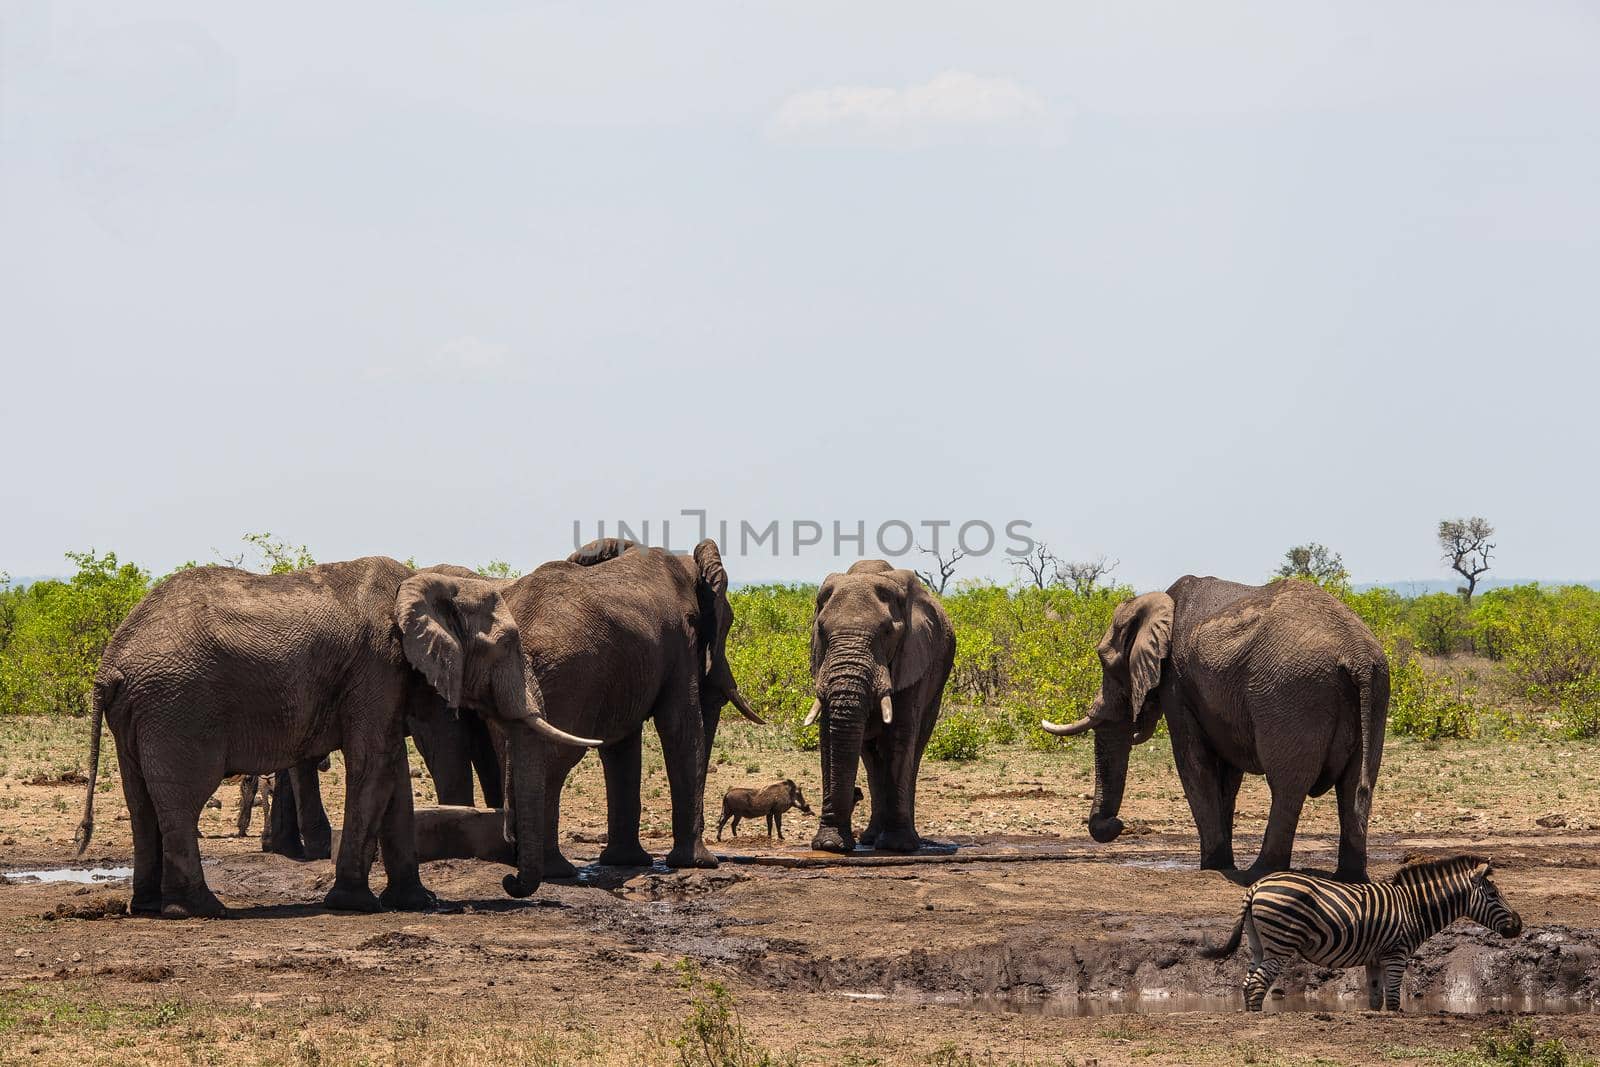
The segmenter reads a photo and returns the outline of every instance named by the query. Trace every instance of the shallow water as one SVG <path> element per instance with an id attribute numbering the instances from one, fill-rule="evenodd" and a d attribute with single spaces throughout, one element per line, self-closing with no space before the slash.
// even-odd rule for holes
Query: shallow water
<path id="1" fill-rule="evenodd" d="M 1243 995 L 1212 995 L 1156 991 L 1128 996 L 1088 997 L 1019 997 L 931 998 L 926 1001 L 975 1010 L 1061 1017 L 1080 1017 L 1125 1014 L 1153 1014 L 1175 1012 L 1234 1012 L 1243 1010 Z M 1402 1002 L 1404 1011 L 1421 1013 L 1488 1014 L 1523 1013 L 1551 1014 L 1600 1013 L 1600 1003 L 1586 999 L 1521 995 L 1491 996 L 1434 996 L 1414 997 L 1407 995 Z M 1346 997 L 1331 993 L 1301 993 L 1279 997 L 1269 995 L 1264 1010 L 1268 1013 L 1289 1012 L 1366 1010 L 1366 995 Z"/>
<path id="2" fill-rule="evenodd" d="M 131 878 L 132 867 L 86 868 L 63 867 L 47 869 L 1 871 L 5 878 L 15 881 L 33 881 L 47 883 L 101 884 Z"/>

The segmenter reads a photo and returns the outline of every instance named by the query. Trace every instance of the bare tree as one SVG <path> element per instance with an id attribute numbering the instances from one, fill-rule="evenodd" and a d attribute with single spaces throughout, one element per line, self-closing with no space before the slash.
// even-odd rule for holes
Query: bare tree
<path id="1" fill-rule="evenodd" d="M 955 572 L 957 562 L 966 556 L 966 552 L 959 548 L 953 548 L 946 554 L 917 545 L 919 552 L 933 557 L 938 567 L 938 577 L 930 571 L 919 570 L 915 572 L 929 588 L 940 595 L 944 594 L 949 583 Z"/>
<path id="2" fill-rule="evenodd" d="M 1070 585 L 1078 595 L 1087 595 L 1093 592 L 1099 582 L 1118 567 L 1121 560 L 1111 559 L 1102 554 L 1093 560 L 1058 562 L 1055 569 L 1057 583 Z"/>
<path id="3" fill-rule="evenodd" d="M 1019 573 L 1019 581 L 1026 585 L 1030 583 L 1040 589 L 1047 588 L 1057 577 L 1060 559 L 1051 552 L 1045 542 L 1035 542 L 1027 555 L 1012 557 L 1009 562 Z"/>
<path id="4" fill-rule="evenodd" d="M 1318 542 L 1310 542 L 1302 545 L 1295 545 L 1285 552 L 1284 561 L 1275 573 L 1277 577 L 1303 579 L 1325 587 L 1332 585 L 1342 585 L 1350 578 L 1340 555 Z"/>
<path id="5" fill-rule="evenodd" d="M 1440 521 L 1438 528 L 1438 542 L 1443 551 L 1443 560 L 1465 579 L 1467 584 L 1457 591 L 1462 593 L 1465 601 L 1470 604 L 1479 576 L 1490 570 L 1490 553 L 1497 546 L 1488 539 L 1494 536 L 1494 528 L 1484 517 L 1475 517 Z"/>

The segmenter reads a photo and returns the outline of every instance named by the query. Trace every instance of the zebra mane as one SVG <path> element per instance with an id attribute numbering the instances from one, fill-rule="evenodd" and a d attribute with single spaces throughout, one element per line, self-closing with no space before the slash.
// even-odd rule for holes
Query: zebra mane
<path id="1" fill-rule="evenodd" d="M 1460 854 L 1439 858 L 1429 858 L 1409 856 L 1389 880 L 1393 884 L 1414 884 L 1436 874 L 1454 873 L 1492 863 L 1487 856 L 1476 854 Z"/>

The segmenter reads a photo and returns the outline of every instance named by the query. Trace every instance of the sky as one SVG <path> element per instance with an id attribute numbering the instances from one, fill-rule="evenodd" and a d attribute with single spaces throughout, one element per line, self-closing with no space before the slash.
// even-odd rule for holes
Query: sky
<path id="1" fill-rule="evenodd" d="M 1110 555 L 1123 582 L 1155 589 L 1188 572 L 1259 581 L 1299 541 L 1326 542 L 1359 580 L 1446 577 L 1433 534 L 1440 518 L 1484 514 L 1498 527 L 1497 574 L 1549 578 L 1595 577 L 1600 218 L 1600 8 L 1583 3 L 759 3 L 147 4 L 138 5 L 0 2 L 0 423 L 7 439 L 0 572 L 61 574 L 67 549 L 111 549 L 154 570 L 238 552 L 242 533 L 268 530 L 329 560 L 370 554 L 529 568 L 616 524 L 673 521 L 672 547 L 687 547 L 696 520 L 780 526 L 779 547 L 723 545 L 733 580 L 816 580 L 855 557 L 832 533 L 902 522 L 926 545 L 937 521 L 998 532 L 991 554 L 962 561 L 957 576 L 1007 578 L 1008 522 L 1068 559 Z M 794 549 L 796 520 L 821 526 L 823 543 Z"/>

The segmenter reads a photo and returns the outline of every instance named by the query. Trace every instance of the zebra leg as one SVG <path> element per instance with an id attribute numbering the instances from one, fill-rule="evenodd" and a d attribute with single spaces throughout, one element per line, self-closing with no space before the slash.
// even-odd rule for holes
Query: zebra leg
<path id="1" fill-rule="evenodd" d="M 1244 991 L 1247 1011 L 1256 1012 L 1262 1011 L 1265 998 L 1278 977 L 1284 965 L 1284 961 L 1276 957 L 1270 957 L 1250 969 L 1245 978 Z"/>
<path id="2" fill-rule="evenodd" d="M 1380 964 L 1369 964 L 1365 967 L 1368 989 L 1368 996 L 1369 1010 L 1378 1011 L 1383 1008 L 1383 973 Z"/>
<path id="3" fill-rule="evenodd" d="M 1408 958 L 1403 955 L 1390 955 L 1380 961 L 1383 970 L 1385 990 L 1385 1010 L 1397 1012 L 1401 1011 L 1401 988 Z"/>

